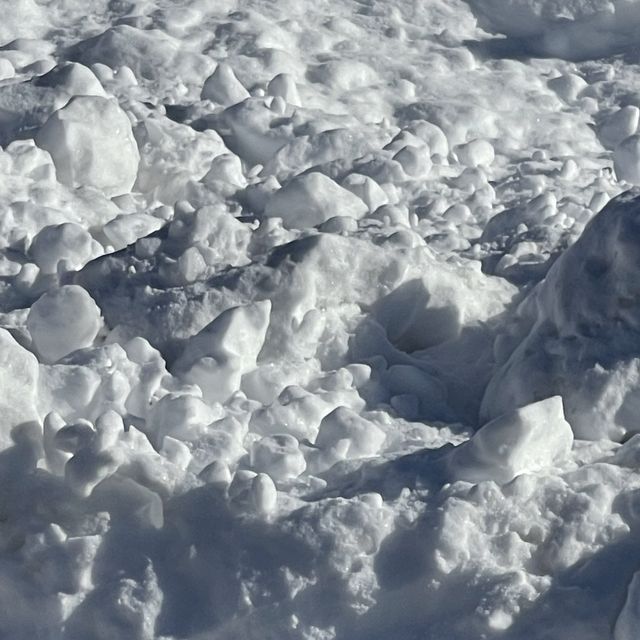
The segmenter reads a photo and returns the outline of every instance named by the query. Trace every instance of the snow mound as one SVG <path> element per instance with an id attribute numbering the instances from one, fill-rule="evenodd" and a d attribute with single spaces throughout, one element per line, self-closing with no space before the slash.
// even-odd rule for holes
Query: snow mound
<path id="1" fill-rule="evenodd" d="M 638 376 L 640 364 L 640 296 L 637 285 L 640 260 L 640 192 L 636 188 L 615 198 L 588 224 L 579 240 L 558 259 L 546 277 L 520 306 L 511 335 L 502 335 L 496 345 L 496 350 L 503 363 L 487 387 L 482 406 L 482 415 L 487 419 L 512 409 L 549 396 L 562 395 L 568 420 L 578 437 L 620 439 L 630 432 L 637 432 L 636 411 L 639 391 Z"/>

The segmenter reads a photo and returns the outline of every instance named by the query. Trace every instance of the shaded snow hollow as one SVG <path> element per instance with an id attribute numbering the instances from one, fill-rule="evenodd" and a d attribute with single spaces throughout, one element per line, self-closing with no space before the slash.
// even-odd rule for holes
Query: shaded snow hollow
<path id="1" fill-rule="evenodd" d="M 18 1 L 11 3 L 0 30 L 0 640 L 492 640 L 636 640 L 640 626 L 640 289 L 639 0 L 482 0 L 271 2 L 261 0 Z"/>

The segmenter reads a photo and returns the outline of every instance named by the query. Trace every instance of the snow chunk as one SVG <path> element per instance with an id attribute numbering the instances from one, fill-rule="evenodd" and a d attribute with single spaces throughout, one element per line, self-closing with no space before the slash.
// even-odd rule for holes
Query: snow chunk
<path id="1" fill-rule="evenodd" d="M 193 395 L 177 393 L 171 393 L 162 397 L 151 409 L 148 422 L 148 431 L 157 445 L 161 444 L 166 436 L 181 440 L 194 440 L 200 435 L 203 429 L 221 416 L 211 408 L 200 398 Z"/>
<path id="2" fill-rule="evenodd" d="M 231 67 L 225 63 L 220 63 L 214 72 L 205 82 L 202 89 L 201 96 L 202 100 L 210 100 L 226 107 L 236 104 L 251 96 L 235 75 Z"/>
<path id="3" fill-rule="evenodd" d="M 414 178 L 424 178 L 431 171 L 432 163 L 428 147 L 419 147 L 412 145 L 407 145 L 395 154 L 393 159 L 400 164 L 407 175 Z"/>
<path id="4" fill-rule="evenodd" d="M 229 107 L 223 112 L 221 121 L 229 130 L 225 135 L 225 142 L 230 149 L 244 160 L 252 165 L 259 164 L 266 164 L 280 148 L 292 140 L 293 136 L 290 124 L 286 123 L 280 114 L 270 108 L 264 98 L 251 98 Z"/>
<path id="5" fill-rule="evenodd" d="M 267 473 L 259 473 L 253 478 L 251 486 L 251 495 L 252 501 L 257 512 L 262 515 L 267 515 L 271 513 L 275 510 L 277 503 L 277 491 L 274 482 Z"/>
<path id="6" fill-rule="evenodd" d="M 373 423 L 365 419 L 346 407 L 341 406 L 329 413 L 321 422 L 315 444 L 324 449 L 334 448 L 342 443 L 345 457 L 350 458 L 357 458 L 375 455 L 380 449 L 386 437 L 383 431 Z"/>
<path id="7" fill-rule="evenodd" d="M 202 83 L 202 79 L 211 72 L 214 62 L 209 56 L 193 53 L 182 47 L 180 41 L 157 29 L 138 29 L 125 23 L 111 28 L 96 36 L 82 41 L 69 49 L 69 57 L 87 65 L 103 64 L 114 69 L 128 68 L 129 72 L 133 77 L 134 85 L 136 79 L 142 82 L 157 83 L 163 79 L 171 80 L 173 86 L 177 77 L 183 83 Z"/>
<path id="8" fill-rule="evenodd" d="M 251 466 L 255 471 L 268 473 L 275 480 L 284 480 L 297 477 L 306 469 L 306 463 L 303 455 L 299 448 L 298 439 L 288 434 L 267 435 L 254 444 L 251 450 Z"/>
<path id="9" fill-rule="evenodd" d="M 87 67 L 79 63 L 67 63 L 56 67 L 44 75 L 37 78 L 34 83 L 37 86 L 56 88 L 69 96 L 96 96 L 106 98 L 107 95 L 102 85 L 94 73 Z"/>
<path id="10" fill-rule="evenodd" d="M 577 99 L 579 95 L 588 85 L 584 79 L 577 75 L 569 73 L 552 79 L 548 81 L 547 85 L 552 90 L 563 100 L 568 103 L 572 103 Z"/>
<path id="11" fill-rule="evenodd" d="M 362 200 L 368 208 L 371 213 L 380 207 L 389 203 L 389 199 L 386 193 L 378 183 L 368 176 L 356 173 L 350 173 L 342 182 L 342 186 L 350 191 Z"/>
<path id="12" fill-rule="evenodd" d="M 300 106 L 301 102 L 297 87 L 294 78 L 290 74 L 282 73 L 275 76 L 269 83 L 267 87 L 267 91 L 269 95 L 282 97 L 287 103 L 296 106 Z"/>
<path id="13" fill-rule="evenodd" d="M 29 38 L 40 35 L 44 35 L 51 27 L 47 9 L 34 0 L 16 0 L 6 12 L 4 12 L 2 23 L 0 27 L 0 43 L 4 44 L 16 38 Z"/>
<path id="14" fill-rule="evenodd" d="M 92 298 L 82 287 L 75 285 L 67 285 L 44 294 L 32 305 L 27 318 L 27 327 L 32 338 L 34 348 L 42 362 L 53 363 L 72 352 L 85 347 L 91 346 L 102 324 L 100 310 Z"/>
<path id="15" fill-rule="evenodd" d="M 64 260 L 67 269 L 76 270 L 80 269 L 89 261 L 101 253 L 101 247 L 91 236 L 88 232 L 78 225 L 73 223 L 63 223 L 63 224 L 44 227 L 35 237 L 29 249 L 29 254 L 42 273 L 49 274 L 56 273 L 59 263 Z"/>
<path id="16" fill-rule="evenodd" d="M 608 438 L 619 440 L 627 433 L 637 431 L 637 390 L 640 377 L 640 352 L 638 338 L 640 331 L 640 297 L 638 291 L 638 270 L 640 250 L 638 215 L 640 208 L 640 190 L 633 189 L 613 199 L 586 226 L 580 238 L 553 264 L 546 277 L 521 304 L 511 324 L 495 344 L 501 365 L 488 384 L 482 403 L 482 417 L 489 419 L 542 397 L 562 394 L 567 418 L 578 437 L 590 439 Z"/>
<path id="17" fill-rule="evenodd" d="M 613 636 L 613 640 L 634 640 L 637 638 L 640 621 L 640 572 L 636 572 L 633 576 L 627 591 L 627 597 L 623 608 L 616 621 Z"/>
<path id="18" fill-rule="evenodd" d="M 334 60 L 321 64 L 310 72 L 313 81 L 322 83 L 330 87 L 334 90 L 349 91 L 367 87 L 379 81 L 379 77 L 375 70 L 367 64 L 362 62 L 351 60 Z"/>
<path id="19" fill-rule="evenodd" d="M 613 150 L 624 140 L 637 132 L 638 126 L 640 119 L 640 109 L 632 105 L 628 105 L 616 111 L 607 117 L 598 129 L 598 136 L 603 146 L 607 149 Z"/>
<path id="20" fill-rule="evenodd" d="M 480 139 L 476 139 L 466 143 L 456 146 L 454 150 L 460 162 L 467 167 L 489 166 L 493 163 L 495 156 L 493 145 L 488 141 Z"/>
<path id="21" fill-rule="evenodd" d="M 27 421 L 37 419 L 36 402 L 37 383 L 39 374 L 38 361 L 31 353 L 18 344 L 9 332 L 4 329 L 0 328 L 0 386 L 2 390 L 0 397 L 0 451 L 12 445 L 11 430 L 17 425 Z"/>
<path id="22" fill-rule="evenodd" d="M 440 127 L 430 122 L 423 120 L 416 120 L 407 127 L 407 131 L 413 134 L 427 144 L 432 154 L 437 154 L 443 157 L 447 156 L 449 152 L 449 144 L 446 136 Z"/>
<path id="23" fill-rule="evenodd" d="M 614 151 L 614 163 L 615 171 L 619 180 L 623 180 L 635 185 L 640 185 L 640 135 L 632 135 L 621 142 Z"/>
<path id="24" fill-rule="evenodd" d="M 137 240 L 145 237 L 163 227 L 163 221 L 156 217 L 142 213 L 121 214 L 107 223 L 102 230 L 104 236 L 113 249 L 117 251 L 133 243 Z"/>
<path id="25" fill-rule="evenodd" d="M 363 201 L 348 190 L 341 187 L 323 173 L 314 172 L 294 178 L 284 187 L 271 196 L 265 208 L 265 217 L 281 217 L 285 228 L 294 228 L 301 229 L 318 225 L 337 215 L 346 216 L 358 219 L 363 217 L 368 211 L 367 207 Z"/>
<path id="26" fill-rule="evenodd" d="M 15 70 L 11 62 L 5 58 L 0 58 L 0 81 L 3 80 L 9 79 L 15 76 Z"/>
<path id="27" fill-rule="evenodd" d="M 638 29 L 640 25 L 640 13 L 636 2 L 625 0 L 581 0 L 573 2 L 560 2 L 554 0 L 468 0 L 479 17 L 480 24 L 490 30 L 502 33 L 518 41 L 520 51 L 524 48 L 538 55 L 575 60 L 582 60 L 609 56 L 622 51 L 636 42 Z"/>
<path id="28" fill-rule="evenodd" d="M 173 205 L 176 201 L 187 198 L 188 193 L 187 188 L 190 182 L 198 180 L 205 176 L 210 168 L 212 160 L 227 150 L 219 135 L 214 130 L 195 131 L 192 127 L 174 122 L 165 117 L 150 117 L 137 124 L 134 129 L 134 134 L 140 153 L 140 160 L 135 189 L 150 194 L 166 204 Z"/>
<path id="29" fill-rule="evenodd" d="M 58 178 L 62 183 L 70 187 L 90 186 L 100 189 L 110 197 L 130 192 L 136 179 L 139 159 L 139 154 L 128 117 L 120 108 L 116 101 L 96 96 L 80 96 L 72 99 L 67 105 L 50 116 L 36 136 L 36 143 L 52 155 Z"/>
<path id="30" fill-rule="evenodd" d="M 485 425 L 468 441 L 455 449 L 450 458 L 450 471 L 456 479 L 475 483 L 490 480 L 500 483 L 505 483 L 524 473 L 537 473 L 567 456 L 573 444 L 573 434 L 570 426 L 564 417 L 562 399 L 559 395 L 531 404 L 499 417 Z"/>

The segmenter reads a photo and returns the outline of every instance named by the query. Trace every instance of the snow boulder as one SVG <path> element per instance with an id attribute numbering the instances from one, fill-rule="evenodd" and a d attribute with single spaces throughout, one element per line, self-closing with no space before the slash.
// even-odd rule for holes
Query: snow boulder
<path id="1" fill-rule="evenodd" d="M 486 388 L 481 409 L 481 418 L 490 419 L 545 397 L 562 394 L 567 418 L 577 437 L 597 439 L 607 437 L 617 440 L 638 431 L 637 412 L 640 393 L 640 190 L 633 189 L 611 200 L 586 227 L 581 237 L 552 266 L 547 276 L 520 305 L 512 325 L 496 340 L 495 353 L 500 366 Z"/>
<path id="2" fill-rule="evenodd" d="M 49 152 L 54 162 L 59 181 L 71 188 L 89 186 L 102 190 L 109 198 L 130 192 L 136 179 L 139 160 L 139 153 L 128 117 L 115 100 L 94 96 L 80 96 L 74 98 L 64 107 L 53 113 L 38 132 L 35 139 L 38 146 Z"/>
<path id="3" fill-rule="evenodd" d="M 287 185 L 273 194 L 266 205 L 265 212 L 266 217 L 282 217 L 284 227 L 300 229 L 316 226 L 335 216 L 344 216 L 359 219 L 368 213 L 368 208 L 362 200 L 350 191 L 340 186 L 324 174 L 317 172 L 313 172 L 292 179 Z"/>
<path id="4" fill-rule="evenodd" d="M 557 461 L 567 456 L 573 444 L 573 434 L 570 426 L 564 417 L 562 401 L 561 397 L 555 396 L 505 414 L 484 425 L 472 438 L 455 449 L 449 460 L 449 469 L 454 479 L 477 483 L 482 481 L 491 480 L 500 484 L 505 483 L 524 473 L 537 473 L 551 466 Z"/>
<path id="5" fill-rule="evenodd" d="M 33 342 L 33 348 L 43 363 L 53 363 L 72 352 L 92 345 L 102 325 L 100 310 L 92 298 L 82 287 L 75 285 L 66 285 L 43 294 L 32 306 L 27 317 L 27 327 Z"/>

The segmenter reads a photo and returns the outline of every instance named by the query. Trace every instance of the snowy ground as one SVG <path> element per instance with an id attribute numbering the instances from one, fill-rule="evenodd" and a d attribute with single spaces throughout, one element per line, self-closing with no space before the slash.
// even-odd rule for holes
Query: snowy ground
<path id="1" fill-rule="evenodd" d="M 638 640 L 640 624 L 640 199 L 640 19 L 640 0 L 6 0 L 0 27 L 0 518 L 0 640 L 464 640 Z"/>

